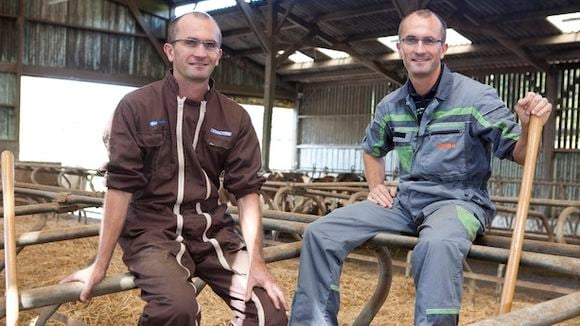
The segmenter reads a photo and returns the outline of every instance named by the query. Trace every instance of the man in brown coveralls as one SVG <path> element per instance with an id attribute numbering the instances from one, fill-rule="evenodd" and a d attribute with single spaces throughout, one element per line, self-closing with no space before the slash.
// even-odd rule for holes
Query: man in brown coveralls
<path id="1" fill-rule="evenodd" d="M 206 281 L 234 312 L 233 325 L 286 325 L 288 308 L 282 291 L 267 268 L 262 255 L 262 230 L 258 191 L 263 183 L 259 143 L 247 112 L 237 104 L 216 91 L 210 75 L 221 58 L 221 31 L 212 17 L 203 12 L 193 12 L 180 17 L 170 23 L 164 51 L 173 67 L 162 81 L 155 82 L 126 95 L 118 105 L 104 141 L 108 144 L 107 185 L 97 258 L 93 264 L 68 276 L 64 281 L 80 281 L 86 284 L 79 299 L 86 303 L 94 285 L 105 277 L 117 240 L 124 251 L 123 260 L 133 275 L 142 297 L 147 303 L 139 321 L 139 325 L 198 325 L 201 318 L 192 277 L 197 276 Z M 224 171 L 224 187 L 237 198 L 243 240 L 235 230 L 232 218 L 226 212 L 226 205 L 218 205 L 219 176 Z"/>

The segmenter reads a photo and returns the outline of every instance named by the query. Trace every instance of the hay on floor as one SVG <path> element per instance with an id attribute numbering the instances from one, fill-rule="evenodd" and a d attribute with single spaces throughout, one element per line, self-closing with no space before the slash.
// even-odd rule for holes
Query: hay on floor
<path id="1" fill-rule="evenodd" d="M 98 242 L 97 237 L 87 238 L 26 247 L 18 256 L 17 263 L 19 289 L 27 289 L 54 284 L 72 272 L 85 266 L 96 254 Z M 57 312 L 90 325 L 135 325 L 144 305 L 140 298 L 138 289 L 94 298 L 88 304 L 68 303 L 61 306 Z M 376 285 L 376 264 L 349 259 L 345 265 L 341 281 L 341 306 L 339 317 L 340 325 L 350 325 L 356 317 Z M 373 321 L 372 325 L 413 325 L 414 288 L 412 279 L 395 273 L 389 297 Z M 494 289 L 480 286 L 474 294 L 465 291 L 460 318 L 461 325 L 495 315 L 499 306 Z M 228 307 L 207 287 L 199 296 L 199 302 L 202 308 L 202 325 L 228 325 L 230 313 Z M 293 259 L 269 264 L 269 267 L 284 289 L 287 301 L 291 302 L 297 278 L 298 260 Z M 62 228 L 78 225 L 78 220 L 64 217 L 50 216 L 45 229 Z M 30 229 L 40 217 L 37 216 L 17 217 L 17 233 L 19 234 Z M 109 271 L 109 275 L 127 271 L 121 260 L 121 252 L 117 247 Z M 540 302 L 541 298 L 525 297 L 517 294 L 512 309 L 517 309 Z M 20 325 L 32 325 L 39 311 L 21 311 L 20 318 Z M 579 317 L 561 325 L 578 325 L 580 321 Z M 62 321 L 50 320 L 48 325 L 66 325 Z M 4 282 L 1 283 L 0 292 L 4 293 Z"/>

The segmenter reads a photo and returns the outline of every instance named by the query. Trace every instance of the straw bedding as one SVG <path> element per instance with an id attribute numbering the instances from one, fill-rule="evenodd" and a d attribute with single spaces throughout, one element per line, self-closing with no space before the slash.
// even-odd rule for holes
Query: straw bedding
<path id="1" fill-rule="evenodd" d="M 95 255 L 98 242 L 97 237 L 45 244 L 27 247 L 18 256 L 18 289 L 26 289 L 55 284 L 71 272 L 83 267 Z M 138 290 L 134 290 L 93 298 L 88 304 L 68 303 L 61 306 L 58 311 L 62 319 L 67 317 L 91 325 L 135 325 L 143 307 Z M 376 282 L 376 264 L 354 260 L 348 260 L 343 271 L 341 289 L 341 308 L 338 319 L 343 326 L 351 324 L 374 289 Z M 412 325 L 414 300 L 413 280 L 395 273 L 389 297 L 373 321 L 372 325 Z M 474 294 L 470 291 L 465 291 L 460 324 L 465 325 L 469 323 L 495 314 L 498 306 L 494 289 L 480 286 Z M 230 313 L 226 305 L 207 286 L 198 297 L 202 310 L 202 325 L 228 325 Z M 297 276 L 298 259 L 268 264 L 271 270 L 284 289 L 287 300 L 291 302 Z M 45 229 L 66 227 L 78 224 L 77 220 L 63 217 L 50 216 Z M 121 251 L 117 248 L 109 270 L 109 275 L 127 271 L 121 260 Z M 28 231 L 39 217 L 17 217 L 17 234 Z M 516 295 L 513 310 L 539 302 L 545 299 Z M 20 325 L 32 325 L 39 311 L 21 311 L 20 318 Z M 47 325 L 66 325 L 66 323 L 51 319 Z M 578 325 L 580 317 L 561 325 Z M 0 292 L 4 293 L 4 282 L 1 283 Z"/>

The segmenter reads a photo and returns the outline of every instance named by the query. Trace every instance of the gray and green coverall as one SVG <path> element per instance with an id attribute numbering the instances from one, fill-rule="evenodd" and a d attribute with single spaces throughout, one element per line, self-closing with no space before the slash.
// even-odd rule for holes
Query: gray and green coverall
<path id="1" fill-rule="evenodd" d="M 434 98 L 418 121 L 414 102 L 411 98 L 407 84 L 385 97 L 378 105 L 374 119 L 367 128 L 362 146 L 367 153 L 375 157 L 382 157 L 395 148 L 398 154 L 401 172 L 397 194 L 392 208 L 387 208 L 365 201 L 335 210 L 325 217 L 309 225 L 304 234 L 304 244 L 302 249 L 298 284 L 292 306 L 291 325 L 336 325 L 339 306 L 339 280 L 343 261 L 351 250 L 381 232 L 418 235 L 419 240 L 413 252 L 412 267 L 416 290 L 415 325 L 457 325 L 461 301 L 463 278 L 463 262 L 476 235 L 484 233 L 484 226 L 490 223 L 496 211 L 487 191 L 487 181 L 491 173 L 490 164 L 492 154 L 501 159 L 513 159 L 512 152 L 521 130 L 512 113 L 500 99 L 494 89 L 462 75 L 450 72 L 444 64 L 442 76 Z"/>

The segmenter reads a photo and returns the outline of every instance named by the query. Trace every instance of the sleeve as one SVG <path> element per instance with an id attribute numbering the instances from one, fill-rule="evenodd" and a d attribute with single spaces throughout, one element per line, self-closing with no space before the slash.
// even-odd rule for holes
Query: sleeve
<path id="1" fill-rule="evenodd" d="M 123 99 L 116 108 L 109 126 L 105 131 L 103 139 L 108 151 L 109 159 L 106 165 L 106 186 L 110 188 L 132 193 L 145 187 L 148 181 L 143 172 L 143 153 L 137 141 L 137 130 L 134 115 L 128 103 Z"/>
<path id="2" fill-rule="evenodd" d="M 258 139 L 251 123 L 250 117 L 244 109 L 240 108 L 243 112 L 239 134 L 235 143 L 226 159 L 224 167 L 224 186 L 227 191 L 233 194 L 237 199 L 251 193 L 257 193 L 260 189 L 265 180 L 262 174 L 261 154 Z"/>
<path id="3" fill-rule="evenodd" d="M 392 133 L 388 125 L 389 117 L 386 103 L 381 102 L 377 105 L 377 109 L 373 119 L 366 129 L 362 142 L 362 147 L 365 152 L 375 157 L 383 157 L 394 148 L 392 137 Z"/>
<path id="4" fill-rule="evenodd" d="M 475 134 L 482 139 L 492 144 L 492 150 L 495 156 L 501 159 L 508 159 L 513 160 L 512 153 L 516 143 L 521 135 L 521 127 L 518 123 L 514 114 L 499 97 L 496 91 L 491 87 L 486 87 L 476 104 L 478 111 L 476 115 L 476 123 L 474 124 Z"/>

